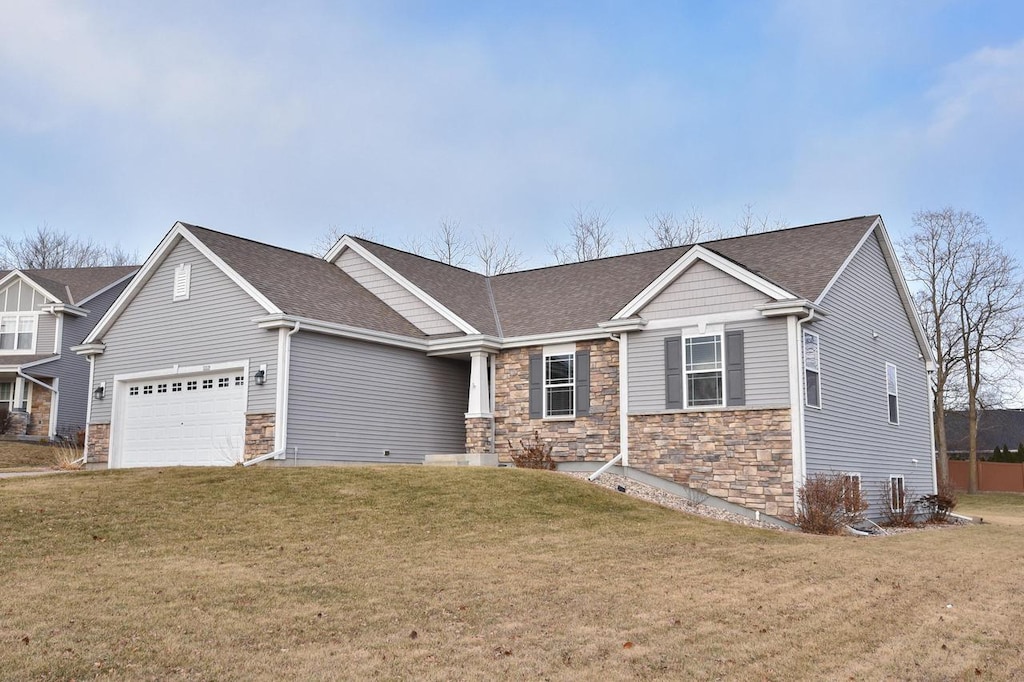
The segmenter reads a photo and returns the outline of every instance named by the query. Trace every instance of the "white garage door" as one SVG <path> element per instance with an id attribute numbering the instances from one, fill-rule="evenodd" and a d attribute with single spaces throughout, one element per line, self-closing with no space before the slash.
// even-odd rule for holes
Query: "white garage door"
<path id="1" fill-rule="evenodd" d="M 123 393 L 124 405 L 117 459 L 118 466 L 129 467 L 180 465 L 191 466 L 232 465 L 241 460 L 244 444 L 246 391 L 244 371 L 240 369 L 200 375 L 136 381 L 127 384 Z"/>

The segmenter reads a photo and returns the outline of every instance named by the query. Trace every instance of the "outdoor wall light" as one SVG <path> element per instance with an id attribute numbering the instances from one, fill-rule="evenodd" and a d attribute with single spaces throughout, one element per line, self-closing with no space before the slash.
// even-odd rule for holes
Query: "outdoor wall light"
<path id="1" fill-rule="evenodd" d="M 254 383 L 259 386 L 264 385 L 266 380 L 266 365 L 261 365 L 259 369 L 255 373 L 253 377 Z"/>
<path id="2" fill-rule="evenodd" d="M 93 392 L 93 398 L 96 400 L 102 400 L 105 395 L 105 383 L 101 383 L 97 385 Z"/>

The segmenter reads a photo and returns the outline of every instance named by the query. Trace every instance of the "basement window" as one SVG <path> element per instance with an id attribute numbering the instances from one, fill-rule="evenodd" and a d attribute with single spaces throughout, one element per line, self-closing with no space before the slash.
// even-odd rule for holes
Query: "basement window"
<path id="1" fill-rule="evenodd" d="M 890 507 L 893 512 L 902 512 L 904 509 L 906 495 L 905 480 L 904 475 L 890 475 Z"/>

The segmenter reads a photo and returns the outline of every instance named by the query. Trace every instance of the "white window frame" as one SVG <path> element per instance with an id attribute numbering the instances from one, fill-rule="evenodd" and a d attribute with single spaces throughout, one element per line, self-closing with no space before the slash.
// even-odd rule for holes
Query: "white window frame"
<path id="1" fill-rule="evenodd" d="M 14 347 L 10 349 L 4 349 L 0 348 L 0 354 L 7 355 L 12 355 L 21 354 L 30 355 L 36 353 L 36 348 L 38 336 L 38 328 L 39 312 L 6 312 L 0 314 L 0 323 L 7 321 L 13 320 L 14 326 L 14 331 L 6 333 L 13 335 L 14 341 Z M 25 349 L 21 349 L 17 348 L 19 336 L 26 333 L 31 333 L 31 343 L 29 348 Z M 31 332 L 25 332 L 21 331 L 22 321 L 31 320 Z"/>
<path id="2" fill-rule="evenodd" d="M 803 383 L 805 402 L 806 406 L 818 409 L 822 408 L 821 358 L 821 352 L 820 335 L 815 332 L 804 329 L 803 344 L 801 348 L 804 370 L 802 379 Z M 811 403 L 808 388 L 807 377 L 809 372 L 813 372 L 816 376 L 817 380 L 817 404 Z M 812 368 L 808 366 L 807 349 L 807 342 L 809 338 L 813 338 L 816 349 L 816 367 Z"/>
<path id="3" fill-rule="evenodd" d="M 889 480 L 889 501 L 890 509 L 894 512 L 903 512 L 906 504 L 906 483 L 904 475 L 890 475 Z M 893 485 L 899 480 L 899 495 L 901 504 L 898 508 L 893 504 L 896 490 Z"/>
<path id="4" fill-rule="evenodd" d="M 9 413 L 14 411 L 15 389 L 15 382 L 13 381 L 0 381 L 0 386 L 9 386 L 9 393 L 7 398 L 0 397 L 0 407 L 6 407 Z"/>
<path id="5" fill-rule="evenodd" d="M 898 369 L 896 365 L 892 363 L 886 363 L 886 391 L 887 399 L 886 403 L 888 422 L 893 425 L 899 425 L 899 401 L 898 378 Z M 894 405 L 892 399 L 895 399 L 895 421 L 893 418 L 893 409 Z M 890 388 L 889 374 L 892 370 L 892 385 Z"/>
<path id="6" fill-rule="evenodd" d="M 700 410 L 725 406 L 727 394 L 725 363 L 724 325 L 708 325 L 703 332 L 696 330 L 682 334 L 682 367 L 683 401 L 684 409 Z M 719 348 L 718 359 L 718 368 L 713 370 L 703 369 L 688 370 L 687 355 L 687 342 L 695 339 L 712 338 L 716 339 Z M 691 399 L 689 383 L 689 377 L 693 374 L 708 374 L 716 371 L 721 379 L 721 391 L 718 403 L 697 405 L 691 404 Z"/>
<path id="7" fill-rule="evenodd" d="M 843 486 L 843 504 L 845 512 L 850 513 L 853 511 L 848 508 L 846 502 L 847 500 L 846 489 L 848 481 L 855 481 L 858 494 L 862 492 L 862 478 L 860 472 L 849 472 L 843 471 L 841 474 Z"/>
<path id="8" fill-rule="evenodd" d="M 575 344 L 562 344 L 558 345 L 546 346 L 543 349 L 542 374 L 542 414 L 544 419 L 557 420 L 567 420 L 575 418 L 576 399 L 576 351 Z M 563 414 L 550 414 L 550 410 L 548 397 L 550 388 L 563 388 L 570 387 L 570 392 L 572 407 L 571 413 Z M 569 382 L 561 381 L 550 381 L 548 373 L 549 358 L 563 358 L 568 357 L 570 364 L 570 378 Z"/>
<path id="9" fill-rule="evenodd" d="M 173 302 L 188 300 L 190 297 L 191 263 L 181 263 L 175 267 L 172 296 Z"/>

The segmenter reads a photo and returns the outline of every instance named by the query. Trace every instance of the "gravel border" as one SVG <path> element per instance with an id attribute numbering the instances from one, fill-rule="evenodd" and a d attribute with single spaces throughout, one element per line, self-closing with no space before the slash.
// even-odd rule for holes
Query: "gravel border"
<path id="1" fill-rule="evenodd" d="M 685 513 L 746 526 L 782 532 L 793 532 L 802 533 L 802 531 L 789 529 L 703 504 L 695 503 L 690 500 L 638 481 L 615 474 L 606 473 L 590 483 L 622 493 L 624 487 L 624 494 Z M 957 518 L 945 524 L 926 523 L 916 527 L 885 527 L 882 533 L 872 533 L 862 537 L 884 537 L 893 535 L 924 531 L 939 531 L 957 528 L 971 523 Z M 561 473 L 587 482 L 592 472 L 561 471 Z"/>

